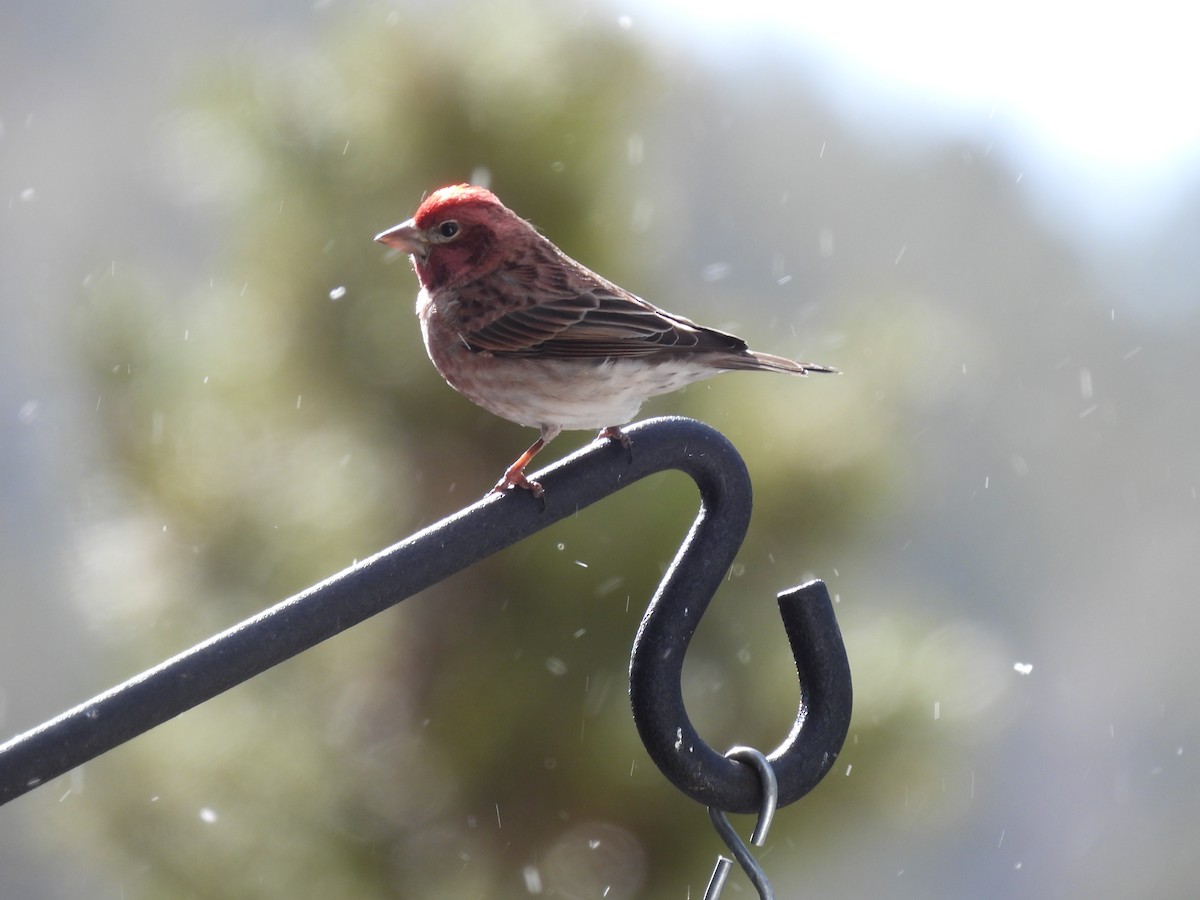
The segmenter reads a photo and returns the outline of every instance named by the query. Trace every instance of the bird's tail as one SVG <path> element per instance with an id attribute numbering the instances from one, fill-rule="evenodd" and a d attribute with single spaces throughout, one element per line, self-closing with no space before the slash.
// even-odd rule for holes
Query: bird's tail
<path id="1" fill-rule="evenodd" d="M 744 353 L 729 357 L 720 363 L 721 368 L 728 370 L 763 371 L 772 371 L 801 376 L 805 376 L 811 373 L 821 373 L 840 374 L 839 370 L 822 365 L 797 361 L 770 354 L 747 350 Z"/>

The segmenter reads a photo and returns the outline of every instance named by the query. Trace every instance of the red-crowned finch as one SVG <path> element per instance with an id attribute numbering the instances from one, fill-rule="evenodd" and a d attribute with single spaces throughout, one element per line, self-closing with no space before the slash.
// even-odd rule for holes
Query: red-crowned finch
<path id="1" fill-rule="evenodd" d="M 600 436 L 630 445 L 620 427 L 632 419 L 646 399 L 729 370 L 760 370 L 799 375 L 837 370 L 749 350 L 744 340 L 663 310 L 608 281 L 569 257 L 481 186 L 459 185 L 439 189 L 423 201 L 413 218 L 379 234 L 374 240 L 410 255 L 421 286 L 415 306 L 428 354 L 438 371 L 451 386 L 488 411 L 519 424 L 540 429 L 540 437 L 507 470 L 492 491 L 527 488 L 540 497 L 542 486 L 524 476 L 524 469 L 543 446 L 564 430 L 600 428 Z"/>

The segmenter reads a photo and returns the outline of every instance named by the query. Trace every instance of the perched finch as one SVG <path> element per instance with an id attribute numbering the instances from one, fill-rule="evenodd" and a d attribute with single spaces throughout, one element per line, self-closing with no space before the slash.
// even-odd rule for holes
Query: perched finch
<path id="1" fill-rule="evenodd" d="M 541 497 L 542 487 L 523 474 L 533 457 L 562 430 L 600 428 L 600 436 L 629 446 L 630 440 L 619 428 L 633 418 L 646 399 L 729 370 L 760 370 L 799 375 L 837 370 L 749 350 L 744 340 L 663 310 L 608 281 L 569 257 L 481 186 L 459 185 L 440 189 L 426 198 L 412 218 L 376 236 L 375 240 L 410 255 L 421 286 L 416 307 L 428 356 L 449 385 L 495 415 L 540 430 L 540 436 L 505 472 L 493 492 L 524 488 Z"/>

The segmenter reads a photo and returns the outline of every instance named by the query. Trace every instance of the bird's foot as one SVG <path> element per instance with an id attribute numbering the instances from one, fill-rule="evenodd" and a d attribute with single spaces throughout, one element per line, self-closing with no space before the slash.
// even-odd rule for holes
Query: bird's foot
<path id="1" fill-rule="evenodd" d="M 489 493 L 505 493 L 514 489 L 522 489 L 529 490 L 535 498 L 542 499 L 545 490 L 539 482 L 528 479 L 521 469 L 509 468 Z"/>
<path id="2" fill-rule="evenodd" d="M 505 472 L 502 478 L 492 489 L 489 493 L 504 493 L 516 488 L 529 490 L 535 498 L 542 499 L 544 490 L 540 483 L 529 479 L 524 474 L 524 469 L 544 446 L 548 439 L 552 438 L 556 431 L 545 437 L 539 437 Z"/>
<path id="3" fill-rule="evenodd" d="M 620 444 L 628 453 L 630 462 L 632 462 L 632 440 L 628 435 L 623 432 L 619 426 L 609 426 L 602 429 L 598 434 L 598 438 L 610 440 Z"/>

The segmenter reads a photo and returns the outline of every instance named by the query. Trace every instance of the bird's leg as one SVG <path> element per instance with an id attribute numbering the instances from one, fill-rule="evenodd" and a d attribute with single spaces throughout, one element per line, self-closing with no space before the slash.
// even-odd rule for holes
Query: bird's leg
<path id="1" fill-rule="evenodd" d="M 492 489 L 491 493 L 502 493 L 514 488 L 521 488 L 530 490 L 535 497 L 541 497 L 544 491 L 539 483 L 528 479 L 524 474 L 524 470 L 534 457 L 546 444 L 546 439 L 539 437 L 505 472 L 502 478 Z"/>
<path id="2" fill-rule="evenodd" d="M 614 441 L 618 443 L 628 452 L 630 461 L 632 463 L 632 441 L 630 437 L 622 431 L 619 426 L 608 426 L 599 431 L 598 439 L 606 439 Z"/>

